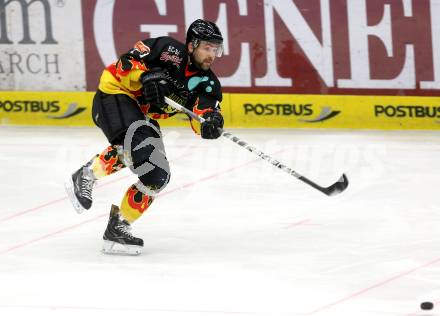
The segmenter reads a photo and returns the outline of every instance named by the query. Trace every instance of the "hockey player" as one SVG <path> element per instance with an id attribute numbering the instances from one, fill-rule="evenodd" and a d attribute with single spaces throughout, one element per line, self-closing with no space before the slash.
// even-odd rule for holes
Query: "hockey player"
<path id="1" fill-rule="evenodd" d="M 138 182 L 130 186 L 123 197 L 119 207 L 112 204 L 109 219 L 104 235 L 103 253 L 139 254 L 143 247 L 143 240 L 130 234 L 130 224 L 137 220 L 150 206 L 154 200 L 156 194 L 166 186 L 170 178 L 169 164 L 166 158 L 158 120 L 168 118 L 176 114 L 175 110 L 167 105 L 163 99 L 166 95 L 206 119 L 203 125 L 191 120 L 191 125 L 195 132 L 205 139 L 217 139 L 220 135 L 219 129 L 224 126 L 219 104 L 222 100 L 221 84 L 210 68 L 216 57 L 221 57 L 223 49 L 223 39 L 219 28 L 212 22 L 200 19 L 193 22 L 188 28 L 185 45 L 171 37 L 151 38 L 137 42 L 131 50 L 124 54 L 114 63 L 105 68 L 100 79 L 99 86 L 93 100 L 92 116 L 95 123 L 103 132 L 110 144 L 103 152 L 97 155 L 74 173 L 66 183 L 66 190 L 75 209 L 80 213 L 92 207 L 92 189 L 98 179 L 116 172 L 127 166 L 138 176 Z"/>

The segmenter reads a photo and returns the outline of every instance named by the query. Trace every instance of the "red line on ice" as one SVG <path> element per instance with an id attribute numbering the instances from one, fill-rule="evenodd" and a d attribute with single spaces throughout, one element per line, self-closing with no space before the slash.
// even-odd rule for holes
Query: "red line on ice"
<path id="1" fill-rule="evenodd" d="M 301 225 L 305 224 L 311 221 L 311 219 L 306 219 L 296 222 L 290 224 L 285 227 L 286 229 Z"/>
<path id="2" fill-rule="evenodd" d="M 401 272 L 395 275 L 375 284 L 360 290 L 340 299 L 333 302 L 325 305 L 314 310 L 306 314 L 307 315 L 315 314 L 331 308 L 356 298 L 370 291 L 381 287 L 393 282 L 419 270 L 435 264 L 440 263 L 440 257 L 439 257 L 417 267 L 407 270 Z"/>
<path id="3" fill-rule="evenodd" d="M 0 255 L 7 253 L 12 251 L 26 246 L 36 242 L 61 233 L 65 232 L 83 225 L 84 224 L 94 221 L 102 217 L 107 216 L 107 214 L 103 214 L 86 221 L 81 222 L 77 224 L 69 226 L 59 230 L 39 237 L 34 239 L 32 239 L 22 243 L 14 245 L 6 249 L 0 251 Z"/>
<path id="4" fill-rule="evenodd" d="M 0 218 L 0 223 L 4 222 L 17 217 L 42 209 L 47 206 L 50 206 L 57 203 L 68 199 L 67 195 L 63 197 L 32 208 L 19 212 L 3 218 Z M 132 175 L 126 175 L 102 184 L 98 184 L 95 189 L 98 189 L 122 180 L 131 176 Z M 171 161 L 177 160 L 190 155 L 190 153 L 186 153 Z"/>
<path id="5" fill-rule="evenodd" d="M 42 240 L 53 236 L 73 229 L 83 225 L 87 223 L 92 222 L 101 218 L 109 215 L 106 213 L 83 222 L 70 226 L 64 228 L 59 230 L 25 242 L 11 246 L 11 247 L 1 250 L 0 251 L 0 255 L 13 251 Z M 220 172 L 207 176 L 192 182 L 188 183 L 165 192 L 159 195 L 158 197 L 173 193 L 180 190 L 193 186 L 201 182 L 210 180 L 218 177 L 222 175 L 254 163 L 261 160 L 258 158 L 253 160 L 237 166 L 229 168 Z M 39 206 L 1 220 L 0 221 L 5 221 L 12 218 L 34 211 L 41 209 L 45 207 L 59 202 L 67 199 L 67 197 L 63 197 L 65 198 L 55 200 Z M 119 181 L 125 177 L 122 177 L 113 181 L 114 182 Z"/>
<path id="6" fill-rule="evenodd" d="M 65 197 L 60 198 L 29 209 L 22 211 L 0 219 L 0 223 L 5 222 L 14 218 L 24 215 L 28 213 L 34 212 L 44 208 L 66 200 L 68 199 L 66 195 Z M 97 189 L 119 181 L 129 177 L 129 175 L 127 175 L 111 181 L 110 181 L 96 187 L 96 189 Z"/>

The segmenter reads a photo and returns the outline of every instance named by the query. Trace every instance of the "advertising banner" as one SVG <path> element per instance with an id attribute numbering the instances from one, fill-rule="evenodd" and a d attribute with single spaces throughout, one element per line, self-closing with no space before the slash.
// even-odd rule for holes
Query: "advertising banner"
<path id="1" fill-rule="evenodd" d="M 18 1 L 0 0 L 0 91 L 12 90 L 53 91 L 85 91 L 85 79 L 84 48 L 81 5 L 80 1 L 58 0 L 24 0 Z"/>
<path id="2" fill-rule="evenodd" d="M 288 95 L 276 94 L 272 95 L 260 94 L 230 94 L 230 113 L 231 120 L 228 125 L 232 127 L 297 128 L 339 128 L 362 129 L 393 130 L 417 129 L 440 130 L 440 99 L 436 97 L 402 97 L 380 96 L 304 95 Z"/>
<path id="3" fill-rule="evenodd" d="M 0 125 L 31 125 L 54 126 L 95 126 L 92 117 L 92 107 L 94 92 L 28 92 L 6 91 L 0 91 Z M 175 127 L 190 127 L 188 116 L 179 113 L 171 118 L 160 120 L 160 125 L 164 127 L 170 126 Z M 229 107 L 229 98 L 227 97 L 223 104 L 226 110 L 225 114 L 225 119 L 230 120 L 230 116 L 227 114 Z"/>
<path id="4" fill-rule="evenodd" d="M 222 31 L 224 38 L 225 53 L 213 66 L 226 92 L 246 93 L 321 94 L 354 95 L 399 95 L 440 96 L 440 4 L 439 0 L 227 0 L 82 0 L 88 90 L 95 90 L 104 66 L 115 61 L 119 55 L 127 51 L 140 39 L 169 35 L 184 41 L 186 28 L 197 18 L 204 18 L 216 22 Z"/>
<path id="5" fill-rule="evenodd" d="M 304 95 L 266 94 L 235 94 L 225 93 L 221 107 L 225 122 L 225 128 L 324 128 L 329 129 L 336 128 L 390 130 L 440 130 L 440 102 L 438 97 L 403 97 L 381 96 Z M 58 126 L 94 126 L 92 119 L 92 106 L 94 92 L 0 92 L 0 125 L 35 125 Z M 189 118 L 184 114 L 178 114 L 170 118 L 159 120 L 161 127 L 183 127 L 190 128 Z"/>
<path id="6" fill-rule="evenodd" d="M 7 125 L 34 125 L 57 126 L 89 126 L 93 125 L 91 117 L 91 106 L 94 93 L 88 92 L 18 92 L 12 91 L 4 92 L 0 91 L 0 124 Z"/>

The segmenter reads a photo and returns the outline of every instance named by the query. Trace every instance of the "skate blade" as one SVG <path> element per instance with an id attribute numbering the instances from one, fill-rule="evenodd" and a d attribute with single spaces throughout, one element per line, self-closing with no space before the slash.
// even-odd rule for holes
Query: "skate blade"
<path id="1" fill-rule="evenodd" d="M 71 176 L 66 180 L 64 184 L 65 190 L 70 200 L 72 205 L 78 214 L 81 214 L 85 209 L 79 202 L 75 195 L 74 190 L 74 186 L 73 181 Z"/>
<path id="2" fill-rule="evenodd" d="M 143 247 L 139 246 L 132 245 L 128 245 L 117 243 L 112 241 L 104 240 L 104 245 L 103 243 L 102 251 L 104 254 L 121 255 L 129 255 L 133 256 L 141 254 L 142 252 Z"/>

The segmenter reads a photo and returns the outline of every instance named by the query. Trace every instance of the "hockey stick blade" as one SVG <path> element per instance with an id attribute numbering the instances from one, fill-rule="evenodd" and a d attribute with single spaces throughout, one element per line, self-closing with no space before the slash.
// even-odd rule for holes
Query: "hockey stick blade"
<path id="1" fill-rule="evenodd" d="M 338 194 L 344 191 L 348 186 L 349 182 L 347 177 L 344 173 L 335 183 L 327 187 L 322 187 L 320 186 L 303 176 L 298 177 L 298 179 L 306 183 L 325 194 L 329 196 L 333 196 Z"/>

